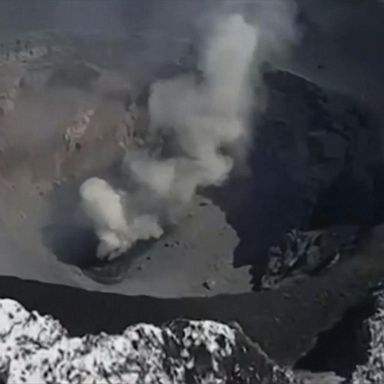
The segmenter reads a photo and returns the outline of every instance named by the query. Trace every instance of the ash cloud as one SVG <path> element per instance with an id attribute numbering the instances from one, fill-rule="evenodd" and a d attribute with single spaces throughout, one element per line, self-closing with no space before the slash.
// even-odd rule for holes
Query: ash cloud
<path id="1" fill-rule="evenodd" d="M 201 75 L 191 74 L 156 82 L 152 85 L 149 100 L 149 136 L 155 139 L 163 138 L 172 140 L 172 150 L 168 153 L 146 149 L 127 150 L 122 166 L 123 174 L 127 177 L 129 188 L 123 191 L 117 190 L 103 180 L 95 178 L 88 180 L 81 186 L 80 193 L 85 212 L 91 220 L 99 239 L 97 258 L 112 259 L 119 256 L 133 246 L 137 241 L 160 237 L 166 226 L 175 221 L 199 189 L 209 186 L 220 186 L 229 176 L 233 168 L 235 159 L 231 154 L 231 147 L 245 146 L 249 133 L 249 113 L 259 100 L 254 100 L 252 87 L 260 81 L 261 64 L 267 53 L 266 45 L 271 44 L 271 52 L 276 50 L 278 45 L 270 43 L 263 36 L 275 41 L 280 29 L 275 33 L 263 31 L 258 23 L 232 9 L 212 18 L 209 27 L 205 27 L 206 37 L 201 43 L 198 68 Z"/>

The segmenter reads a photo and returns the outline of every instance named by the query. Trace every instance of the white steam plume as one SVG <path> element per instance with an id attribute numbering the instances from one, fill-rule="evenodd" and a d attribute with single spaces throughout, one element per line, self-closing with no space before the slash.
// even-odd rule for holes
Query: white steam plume
<path id="1" fill-rule="evenodd" d="M 112 259 L 120 255 L 134 244 L 139 239 L 159 238 L 163 232 L 161 227 L 157 223 L 156 218 L 150 215 L 139 214 L 131 210 L 130 215 L 125 215 L 123 203 L 123 192 L 117 192 L 104 180 L 97 178 L 91 178 L 84 182 L 80 189 L 80 193 L 83 200 L 83 204 L 85 211 L 94 224 L 100 242 L 97 251 L 97 258 L 107 258 Z"/>
<path id="2" fill-rule="evenodd" d="M 198 187 L 221 184 L 226 180 L 233 166 L 233 159 L 224 150 L 243 139 L 247 132 L 247 120 L 251 98 L 250 77 L 259 41 L 259 32 L 257 28 L 247 23 L 239 13 L 222 17 L 215 22 L 203 49 L 199 67 L 204 77 L 200 82 L 192 75 L 156 82 L 152 87 L 149 101 L 150 133 L 155 136 L 164 131 L 170 133 L 178 151 L 166 158 L 149 154 L 148 151 L 128 150 L 123 163 L 123 169 L 135 186 L 134 191 L 126 191 L 123 196 L 121 192 L 116 191 L 104 181 L 99 179 L 90 179 L 83 184 L 80 192 L 85 209 L 94 226 L 100 242 L 97 254 L 99 258 L 112 258 L 118 256 L 128 249 L 137 241 L 161 236 L 163 231 L 161 227 L 171 215 L 173 209 L 182 207 L 192 199 Z"/>
<path id="3" fill-rule="evenodd" d="M 226 179 L 233 166 L 233 159 L 229 156 L 224 155 L 222 149 L 242 138 L 246 133 L 246 115 L 251 97 L 248 87 L 251 66 L 258 40 L 257 29 L 246 23 L 241 15 L 231 15 L 217 21 L 206 44 L 200 67 L 206 79 L 198 85 L 194 76 L 183 76 L 172 80 L 159 81 L 153 85 L 149 105 L 151 132 L 155 133 L 164 129 L 171 129 L 182 156 L 164 160 L 143 155 L 139 156 L 127 153 L 124 163 L 130 174 L 140 185 L 145 186 L 155 194 L 184 203 L 190 201 L 198 186 L 218 185 Z"/>

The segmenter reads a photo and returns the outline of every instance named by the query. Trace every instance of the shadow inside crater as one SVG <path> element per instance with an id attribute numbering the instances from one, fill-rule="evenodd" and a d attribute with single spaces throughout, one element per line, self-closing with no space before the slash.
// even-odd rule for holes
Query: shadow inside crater
<path id="1" fill-rule="evenodd" d="M 253 125 L 253 139 L 247 161 L 249 169 L 247 174 L 230 178 L 224 186 L 209 190 L 208 194 L 225 213 L 229 224 L 235 229 L 240 240 L 234 254 L 234 267 L 250 265 L 254 290 L 258 288 L 267 263 L 267 254 L 270 247 L 279 243 L 284 234 L 293 228 L 303 230 L 322 229 L 334 226 L 351 225 L 366 228 L 384 221 L 384 190 L 383 165 L 377 157 L 377 138 L 380 126 L 374 113 L 351 97 L 328 91 L 300 77 L 284 71 L 275 70 L 264 74 L 269 96 L 267 108 L 260 117 L 255 115 Z"/>

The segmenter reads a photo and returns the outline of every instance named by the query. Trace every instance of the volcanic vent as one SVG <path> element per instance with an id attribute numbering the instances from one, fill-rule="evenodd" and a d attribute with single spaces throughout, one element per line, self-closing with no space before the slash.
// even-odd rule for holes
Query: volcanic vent
<path id="1" fill-rule="evenodd" d="M 138 46 L 153 45 L 151 34 L 133 35 L 125 39 L 56 32 L 33 33 L 17 37 L 6 46 L 7 53 L 2 59 L 2 76 L 1 123 L 3 130 L 1 158 L 3 191 L 2 208 L 5 217 L 4 244 L 14 251 L 5 264 L 5 273 L 40 280 L 128 294 L 181 295 L 210 295 L 228 292 L 241 292 L 250 290 L 247 268 L 233 269 L 233 251 L 238 242 L 236 232 L 227 224 L 224 212 L 204 195 L 207 187 L 220 187 L 234 170 L 245 168 L 248 144 L 253 134 L 250 129 L 255 111 L 259 111 L 264 103 L 261 68 L 267 53 L 280 51 L 280 44 L 272 44 L 280 30 L 269 29 L 232 8 L 211 14 L 200 26 L 200 37 L 193 42 L 175 41 L 181 46 L 176 57 L 155 69 L 149 64 L 145 71 L 128 72 L 126 58 L 137 54 Z M 23 242 L 17 245 L 22 232 Z"/>

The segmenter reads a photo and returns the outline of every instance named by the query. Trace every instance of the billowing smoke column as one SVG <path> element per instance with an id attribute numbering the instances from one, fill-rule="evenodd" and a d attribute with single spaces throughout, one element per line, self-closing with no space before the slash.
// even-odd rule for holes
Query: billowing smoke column
<path id="1" fill-rule="evenodd" d="M 121 191 L 115 190 L 103 180 L 95 178 L 84 181 L 80 191 L 83 205 L 94 226 L 100 241 L 97 254 L 99 258 L 111 259 L 120 255 L 131 247 L 136 241 L 160 237 L 163 232 L 162 227 L 175 217 L 175 213 L 181 210 L 192 199 L 198 188 L 213 185 L 220 185 L 228 176 L 233 166 L 233 160 L 228 149 L 247 135 L 247 118 L 251 97 L 251 93 L 249 87 L 255 52 L 258 47 L 259 37 L 258 29 L 247 23 L 240 14 L 231 14 L 216 20 L 202 50 L 199 63 L 202 79 L 197 79 L 195 75 L 187 75 L 168 80 L 156 82 L 152 87 L 149 101 L 150 133 L 153 137 L 163 136 L 170 137 L 173 145 L 171 153 L 158 155 L 146 150 L 127 150 L 123 164 L 123 170 L 132 186 L 131 190 Z"/>
<path id="2" fill-rule="evenodd" d="M 112 259 L 120 255 L 132 246 L 139 239 L 143 240 L 160 237 L 163 231 L 157 222 L 156 217 L 150 215 L 140 214 L 132 209 L 130 211 L 130 216 L 126 217 L 124 211 L 125 206 L 122 199 L 123 193 L 114 190 L 106 181 L 96 178 L 91 178 L 83 183 L 80 190 L 85 210 L 94 224 L 100 242 L 97 251 L 97 258 L 103 258 L 107 257 Z"/>

